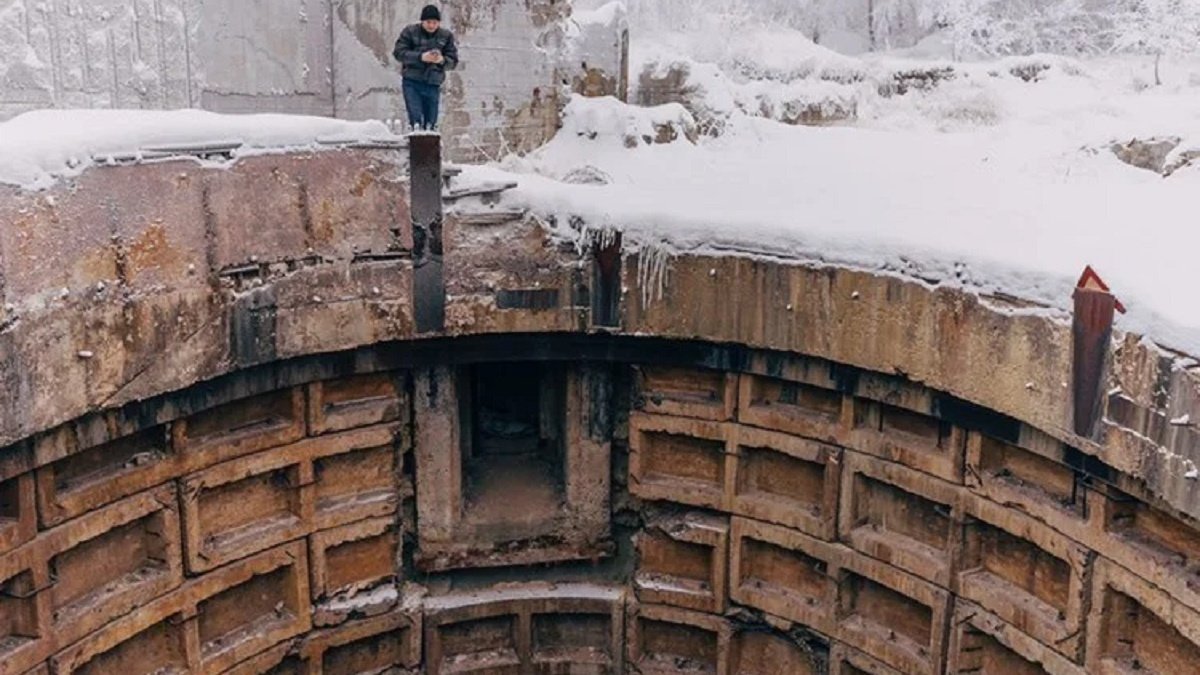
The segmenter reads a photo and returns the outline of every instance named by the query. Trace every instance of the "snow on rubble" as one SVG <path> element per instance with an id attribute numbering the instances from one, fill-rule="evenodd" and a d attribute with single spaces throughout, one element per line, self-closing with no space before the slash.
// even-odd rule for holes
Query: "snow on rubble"
<path id="1" fill-rule="evenodd" d="M 690 66 L 675 89 L 674 105 L 642 108 L 609 100 L 575 99 L 567 107 L 563 130 L 549 145 L 524 158 L 511 157 L 497 167 L 472 169 L 467 175 L 488 180 L 520 180 L 520 188 L 506 196 L 512 207 L 530 209 L 568 239 L 608 228 L 623 230 L 627 242 L 668 254 L 685 251 L 772 257 L 871 270 L 931 283 L 1015 296 L 1062 317 L 1070 310 L 1073 285 L 1086 265 L 1094 265 L 1131 310 L 1117 324 L 1175 349 L 1200 355 L 1200 304 L 1194 272 L 1200 240 L 1200 144 L 1200 82 L 1186 69 L 1200 64 L 1178 64 L 1174 83 L 1150 88 L 1140 78 L 1144 59 L 1077 60 L 1058 57 L 1025 57 L 966 64 L 881 56 L 857 59 L 828 52 L 792 34 L 798 48 L 790 57 L 781 41 L 747 39 L 738 52 L 704 62 L 693 53 L 672 54 L 658 46 L 634 59 L 647 72 L 663 74 L 672 61 Z M 852 102 L 852 113 L 835 120 L 786 119 L 763 102 L 784 100 L 796 92 L 818 103 L 835 97 Z M 671 141 L 630 143 L 631 129 L 661 128 L 669 122 L 685 129 L 695 122 L 702 133 L 665 134 Z M 1126 162 L 1137 155 L 1151 155 L 1150 170 Z M 765 56 L 754 73 L 746 69 L 758 53 Z M 1136 139 L 1168 139 L 1143 148 Z"/>
<path id="2" fill-rule="evenodd" d="M 0 182 L 32 189 L 45 189 L 63 177 L 77 175 L 90 166 L 114 156 L 137 156 L 157 148 L 181 148 L 214 145 L 233 146 L 235 156 L 274 150 L 288 150 L 340 143 L 396 140 L 384 123 L 378 121 L 354 122 L 317 117 L 268 114 L 252 115 L 225 115 L 195 110 L 163 111 L 124 110 L 41 110 L 23 114 L 0 125 Z"/>

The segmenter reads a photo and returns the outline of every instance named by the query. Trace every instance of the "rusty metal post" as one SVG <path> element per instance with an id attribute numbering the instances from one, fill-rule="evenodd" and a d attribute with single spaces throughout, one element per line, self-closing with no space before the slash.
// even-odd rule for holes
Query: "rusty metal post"
<path id="1" fill-rule="evenodd" d="M 441 136 L 433 133 L 417 133 L 409 136 L 411 210 L 413 221 L 413 267 L 414 315 L 417 333 L 441 332 L 444 328 L 446 299 L 443 260 L 443 229 Z"/>
<path id="2" fill-rule="evenodd" d="M 1115 297 L 1107 291 L 1082 287 L 1076 289 L 1074 295 L 1073 340 L 1073 366 L 1074 432 L 1080 436 L 1091 437 L 1095 431 L 1102 404 L 1102 393 L 1117 301 Z"/>

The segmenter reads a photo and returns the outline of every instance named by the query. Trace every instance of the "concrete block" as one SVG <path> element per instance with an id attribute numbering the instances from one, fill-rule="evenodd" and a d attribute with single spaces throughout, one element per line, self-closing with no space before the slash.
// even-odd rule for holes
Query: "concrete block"
<path id="1" fill-rule="evenodd" d="M 848 446 L 861 452 L 899 463 L 956 484 L 962 484 L 966 437 L 965 430 L 932 416 L 896 406 L 855 399 L 853 428 Z"/>
<path id="2" fill-rule="evenodd" d="M 731 449 L 735 428 L 733 424 L 674 417 L 656 416 L 637 413 L 630 416 L 630 491 L 636 496 L 651 500 L 662 500 L 728 512 L 732 495 L 727 494 L 728 480 L 734 469 L 734 461 Z"/>
<path id="3" fill-rule="evenodd" d="M 184 611 L 170 613 L 170 601 L 151 604 L 56 654 L 51 663 L 54 675 L 99 675 L 106 673 L 196 672 L 199 662 L 199 654 L 194 641 L 190 622 L 195 620 L 194 614 Z"/>
<path id="4" fill-rule="evenodd" d="M 351 522 L 393 514 L 404 496 L 399 479 L 403 452 L 407 452 L 400 425 L 390 423 L 360 429 L 309 441 L 312 460 L 315 528 L 326 529 Z"/>
<path id="5" fill-rule="evenodd" d="M 310 433 L 316 435 L 398 420 L 406 411 L 406 401 L 401 389 L 400 375 L 389 373 L 382 373 L 314 383 L 308 387 L 308 421 Z"/>
<path id="6" fill-rule="evenodd" d="M 951 673 L 978 673 L 982 675 L 1083 675 L 1086 671 L 1059 653 L 974 603 L 960 599 L 956 604 L 947 659 L 947 671 Z"/>
<path id="7" fill-rule="evenodd" d="M 410 261 L 399 259 L 365 260 L 352 263 L 323 265 L 303 268 L 276 280 L 268 287 L 273 296 L 262 304 L 263 322 L 270 330 L 262 331 L 265 348 L 253 362 L 340 351 L 410 337 L 413 333 L 412 294 L 412 266 Z"/>
<path id="8" fill-rule="evenodd" d="M 847 554 L 837 572 L 839 581 L 836 638 L 902 672 L 929 675 L 940 674 L 946 644 L 950 605 L 950 594 L 927 582 L 889 565 L 859 554 Z"/>
<path id="9" fill-rule="evenodd" d="M 960 597 L 973 601 L 1036 640 L 1050 646 L 1071 661 L 1077 660 L 1083 645 L 1083 621 L 1089 599 L 1085 581 L 1090 575 L 1091 552 L 1032 518 L 980 499 L 966 501 L 966 514 L 969 518 L 965 528 L 963 556 L 957 576 L 955 590 Z"/>
<path id="10" fill-rule="evenodd" d="M 638 407 L 646 413 L 698 418 L 716 421 L 728 421 L 733 419 L 738 406 L 738 374 L 723 371 L 659 366 L 644 366 L 636 368 L 636 378 Z"/>
<path id="11" fill-rule="evenodd" d="M 730 661 L 727 672 L 736 675 L 777 675 L 785 673 L 791 675 L 818 675 L 823 672 L 820 667 L 821 663 L 817 655 L 810 652 L 789 637 L 772 631 L 755 629 L 734 631 L 728 653 Z"/>
<path id="12" fill-rule="evenodd" d="M 194 625 L 198 635 L 200 669 L 204 672 L 221 672 L 273 645 L 308 631 L 311 627 L 310 616 L 311 612 L 307 555 L 303 542 L 294 542 L 211 572 L 183 588 L 197 615 Z"/>
<path id="13" fill-rule="evenodd" d="M 371 616 L 388 610 L 400 599 L 394 584 L 398 572 L 402 567 L 402 542 L 399 527 L 394 516 L 370 519 L 313 534 L 310 538 L 311 587 L 314 604 L 314 624 L 320 626 L 333 625 L 344 621 L 351 616 Z"/>
<path id="14" fill-rule="evenodd" d="M 911 470 L 901 465 L 853 452 L 846 451 L 843 456 L 842 500 L 839 516 L 839 534 L 852 548 L 933 582 L 944 588 L 950 588 L 953 557 L 962 534 L 956 524 L 961 522 L 960 488 L 926 474 Z"/>
<path id="15" fill-rule="evenodd" d="M 54 647 L 54 634 L 52 629 L 49 587 L 50 573 L 37 543 L 31 543 L 0 557 L 0 662 L 15 673 L 31 669 L 48 658 Z"/>
<path id="16" fill-rule="evenodd" d="M 466 222 L 451 209 L 444 222 L 445 278 L 447 297 L 446 329 L 449 334 L 532 333 L 586 330 L 589 308 L 579 292 L 584 284 L 586 265 L 580 255 L 545 245 L 544 230 L 529 219 L 521 219 L 507 224 L 483 228 Z M 523 255 L 511 256 L 512 246 L 522 247 Z"/>
<path id="17" fill-rule="evenodd" d="M 101 628 L 114 619 L 130 612 L 180 586 L 184 582 L 177 495 L 174 484 L 168 484 L 90 512 L 42 535 L 37 542 L 43 549 L 41 555 L 55 575 L 55 581 L 48 591 L 52 616 L 51 625 L 56 645 L 68 645 Z"/>
<path id="18" fill-rule="evenodd" d="M 340 259 L 351 259 L 359 256 L 374 255 L 378 256 L 412 249 L 412 219 L 408 205 L 407 185 L 399 189 L 394 185 L 396 168 L 373 154 L 363 153 L 340 153 L 335 157 L 322 156 L 290 168 L 304 189 L 302 217 L 306 218 L 306 244 L 319 254 Z"/>
<path id="19" fill-rule="evenodd" d="M 177 421 L 172 426 L 174 448 L 184 456 L 183 463 L 189 472 L 226 460 L 297 441 L 304 436 L 305 425 L 303 389 L 295 388 L 269 393 L 221 405 Z"/>
<path id="20" fill-rule="evenodd" d="M 94 221 L 103 208 L 103 195 L 94 189 L 73 193 L 64 188 L 59 195 L 51 197 L 30 192 L 19 193 L 15 198 L 0 201 L 0 222 L 7 224 L 0 233 L 0 249 L 8 252 L 1 260 L 7 298 L 26 301 L 59 293 L 63 289 L 80 295 L 92 291 L 98 282 L 111 283 L 119 278 L 117 267 L 117 251 L 111 238 L 112 230 L 107 221 L 104 227 L 75 228 L 76 223 Z"/>
<path id="21" fill-rule="evenodd" d="M 308 255 L 310 237 L 306 229 L 306 218 L 311 218 L 306 202 L 307 196 L 303 183 L 303 167 L 312 160 L 311 155 L 296 154 L 283 156 L 275 155 L 245 158 L 227 170 L 206 175 L 206 206 L 211 215 L 212 231 L 215 238 L 213 264 L 218 270 L 250 263 L 302 258 Z"/>
<path id="22" fill-rule="evenodd" d="M 1063 462 L 1061 444 L 1033 449 L 1017 446 L 977 433 L 971 433 L 968 440 L 966 466 L 966 484 L 970 491 L 999 504 L 1012 505 L 1054 529 L 1079 541 L 1088 541 L 1090 529 L 1087 520 L 1087 491 L 1082 488 L 1077 473 Z"/>
<path id="23" fill-rule="evenodd" d="M 299 648 L 298 659 L 308 667 L 301 672 L 317 675 L 358 675 L 366 673 L 392 672 L 394 668 L 417 669 L 421 663 L 421 617 L 419 613 L 397 610 L 378 616 L 346 623 L 336 628 L 317 631 L 304 638 Z"/>
<path id="24" fill-rule="evenodd" d="M 1110 488 L 1102 492 L 1094 491 L 1088 494 L 1094 523 L 1102 529 L 1102 534 L 1088 541 L 1105 556 L 1168 592 L 1175 598 L 1192 609 L 1200 611 L 1200 591 L 1196 590 L 1200 579 L 1196 570 L 1200 562 L 1200 532 L 1194 522 L 1168 514 L 1116 489 Z"/>
<path id="25" fill-rule="evenodd" d="M 729 543 L 729 522 L 727 518 L 694 512 L 661 514 L 648 520 L 644 528 L 636 537 L 638 560 L 633 585 L 639 601 L 648 604 L 666 604 L 716 614 L 724 613 L 727 602 L 727 574 Z"/>
<path id="26" fill-rule="evenodd" d="M 792 530 L 735 516 L 732 521 L 730 569 L 730 596 L 733 601 L 800 624 L 827 635 L 834 634 L 838 584 L 836 576 L 843 549 Z"/>
<path id="27" fill-rule="evenodd" d="M 822 539 L 831 540 L 835 538 L 841 469 L 841 450 L 833 446 L 789 435 L 741 425 L 738 429 L 734 464 L 732 509 L 735 514 L 783 525 Z"/>
<path id="28" fill-rule="evenodd" d="M 729 658 L 732 628 L 724 618 L 674 607 L 655 605 L 641 605 L 630 609 L 627 641 L 629 666 L 642 675 L 661 675 L 683 673 L 710 673 L 714 675 L 730 675 Z"/>
<path id="29" fill-rule="evenodd" d="M 10 551 L 31 540 L 37 531 L 37 517 L 34 474 L 25 473 L 0 481 L 0 555 Z"/>
<path id="30" fill-rule="evenodd" d="M 272 675 L 309 675 L 309 665 L 296 653 L 298 646 L 294 640 L 275 645 L 262 652 L 243 661 L 226 671 L 225 675 L 261 675 L 265 673 Z"/>
<path id="31" fill-rule="evenodd" d="M 1168 593 L 1155 587 L 1126 570 L 1104 559 L 1096 561 L 1092 589 L 1092 604 L 1087 626 L 1086 666 L 1089 673 L 1123 673 L 1136 672 L 1161 674 L 1190 672 L 1200 660 L 1200 614 L 1186 607 Z"/>
<path id="32" fill-rule="evenodd" d="M 746 375 L 741 378 L 739 390 L 738 418 L 742 423 L 835 444 L 844 443 L 850 428 L 851 401 L 840 392 L 807 383 L 759 375 L 755 376 Z"/>
<path id="33" fill-rule="evenodd" d="M 41 467 L 37 471 L 39 513 L 43 528 L 53 526 L 134 493 L 154 487 L 176 477 L 183 468 L 165 427 L 157 426 L 138 433 L 80 451 Z"/>
<path id="34" fill-rule="evenodd" d="M 185 477 L 181 482 L 185 540 L 189 573 L 200 573 L 308 534 L 313 518 L 312 467 L 304 453 L 314 445 L 308 442 L 233 460 Z"/>
<path id="35" fill-rule="evenodd" d="M 425 667 L 428 674 L 469 673 L 582 672 L 621 673 L 624 632 L 624 592 L 621 588 L 586 584 L 530 585 L 499 587 L 474 593 L 466 592 L 427 598 L 424 605 Z"/>
<path id="36" fill-rule="evenodd" d="M 116 231 L 122 279 L 134 291 L 159 293 L 204 288 L 208 284 L 203 190 L 202 169 L 192 162 L 185 160 L 146 165 L 108 166 L 83 174 L 80 189 L 109 196 L 103 207 Z"/>
<path id="37" fill-rule="evenodd" d="M 836 643 L 831 647 L 830 656 L 829 675 L 901 675 L 901 672 L 866 654 L 842 643 Z"/>

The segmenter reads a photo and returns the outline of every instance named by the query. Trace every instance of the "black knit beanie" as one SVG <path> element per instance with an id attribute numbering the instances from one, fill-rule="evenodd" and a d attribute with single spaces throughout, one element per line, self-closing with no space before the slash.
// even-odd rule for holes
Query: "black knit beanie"
<path id="1" fill-rule="evenodd" d="M 440 21 L 441 17 L 439 9 L 434 5 L 428 5 L 423 8 L 420 17 L 420 21 L 435 20 Z"/>

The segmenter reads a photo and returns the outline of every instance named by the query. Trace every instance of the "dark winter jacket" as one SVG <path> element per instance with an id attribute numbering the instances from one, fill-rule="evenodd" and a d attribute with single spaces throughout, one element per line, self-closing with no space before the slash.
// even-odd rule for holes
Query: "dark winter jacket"
<path id="1" fill-rule="evenodd" d="M 421 24 L 413 24 L 404 29 L 396 43 L 393 53 L 396 60 L 403 64 L 403 78 L 440 86 L 445 80 L 445 71 L 455 69 L 458 64 L 458 52 L 453 33 L 445 28 L 439 28 L 436 32 L 431 34 L 425 31 Z M 431 50 L 439 50 L 445 59 L 443 64 L 424 63 L 421 59 L 421 55 Z"/>

